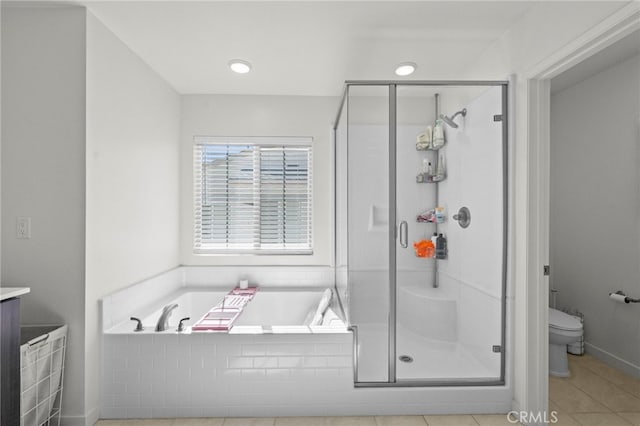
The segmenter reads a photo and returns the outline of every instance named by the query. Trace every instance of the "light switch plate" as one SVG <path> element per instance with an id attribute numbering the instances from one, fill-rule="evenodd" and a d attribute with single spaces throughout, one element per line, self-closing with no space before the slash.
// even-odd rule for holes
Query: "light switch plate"
<path id="1" fill-rule="evenodd" d="M 17 217 L 16 222 L 16 238 L 21 239 L 31 239 L 31 217 Z"/>

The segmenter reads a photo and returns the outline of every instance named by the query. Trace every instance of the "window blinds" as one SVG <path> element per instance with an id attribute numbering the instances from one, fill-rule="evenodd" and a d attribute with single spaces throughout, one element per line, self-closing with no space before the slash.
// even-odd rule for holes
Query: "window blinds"
<path id="1" fill-rule="evenodd" d="M 196 253 L 312 254 L 312 138 L 238 138 L 196 137 L 194 149 L 194 193 L 195 197 L 194 248 Z"/>

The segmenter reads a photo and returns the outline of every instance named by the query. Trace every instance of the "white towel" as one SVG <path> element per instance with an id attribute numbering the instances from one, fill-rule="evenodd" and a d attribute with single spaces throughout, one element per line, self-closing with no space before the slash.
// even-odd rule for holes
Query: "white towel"
<path id="1" fill-rule="evenodd" d="M 329 306 L 331 302 L 333 294 L 331 288 L 327 288 L 323 293 L 323 294 L 320 300 L 317 308 L 316 313 L 317 314 L 323 315 Z"/>
<path id="2" fill-rule="evenodd" d="M 312 325 L 314 326 L 321 325 L 323 321 L 323 316 L 331 302 L 333 295 L 331 288 L 327 288 L 323 293 L 321 298 L 317 306 L 311 309 L 306 316 L 303 325 Z"/>
<path id="3" fill-rule="evenodd" d="M 344 326 L 343 322 L 337 314 L 330 308 L 328 308 L 325 313 L 322 320 L 322 325 L 325 326 Z"/>

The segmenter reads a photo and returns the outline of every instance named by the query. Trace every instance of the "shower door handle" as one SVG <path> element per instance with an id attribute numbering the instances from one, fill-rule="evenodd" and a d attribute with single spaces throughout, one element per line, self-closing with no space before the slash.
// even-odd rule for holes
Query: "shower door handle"
<path id="1" fill-rule="evenodd" d="M 403 249 L 408 247 L 408 223 L 405 221 L 401 221 L 399 228 L 399 239 L 400 245 Z"/>

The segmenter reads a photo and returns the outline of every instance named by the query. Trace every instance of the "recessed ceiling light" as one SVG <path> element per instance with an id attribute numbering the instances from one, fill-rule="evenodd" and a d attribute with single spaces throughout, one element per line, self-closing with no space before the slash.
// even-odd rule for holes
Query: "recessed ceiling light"
<path id="1" fill-rule="evenodd" d="M 400 76 L 407 76 L 411 74 L 416 70 L 417 66 L 415 63 L 411 62 L 404 62 L 399 64 L 396 68 L 395 73 Z"/>
<path id="2" fill-rule="evenodd" d="M 248 73 L 251 69 L 251 65 L 249 62 L 242 60 L 238 59 L 234 59 L 230 61 L 229 62 L 229 66 L 233 71 L 237 73 L 242 74 Z"/>

